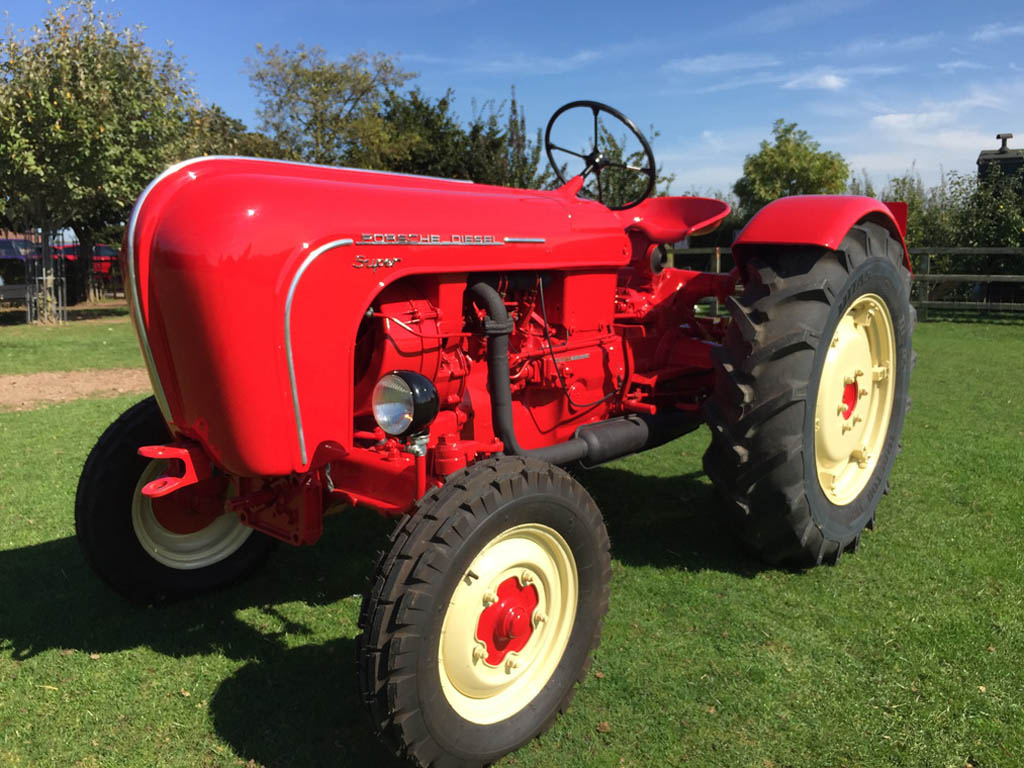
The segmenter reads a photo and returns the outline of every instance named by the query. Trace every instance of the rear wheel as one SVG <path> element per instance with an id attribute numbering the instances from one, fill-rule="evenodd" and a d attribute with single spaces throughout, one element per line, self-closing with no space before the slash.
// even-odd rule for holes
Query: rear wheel
<path id="1" fill-rule="evenodd" d="M 246 575 L 261 564 L 274 545 L 274 540 L 242 524 L 234 513 L 224 509 L 231 488 L 227 477 L 217 476 L 186 487 L 164 497 L 152 499 L 141 494 L 142 486 L 165 473 L 167 462 L 137 456 L 139 446 L 165 443 L 171 438 L 154 399 L 149 397 L 126 411 L 104 432 L 87 459 L 77 488 L 75 516 L 78 539 L 88 562 L 107 584 L 130 599 L 146 603 L 202 593 Z"/>
<path id="2" fill-rule="evenodd" d="M 420 765 L 451 766 L 484 765 L 521 746 L 546 729 L 569 702 L 597 644 L 607 606 L 610 571 L 609 542 L 599 510 L 583 488 L 559 468 L 532 459 L 501 457 L 479 463 L 448 479 L 444 487 L 428 493 L 393 535 L 391 550 L 382 556 L 363 604 L 358 659 L 362 692 L 381 737 L 399 754 Z"/>
<path id="3" fill-rule="evenodd" d="M 843 552 L 857 548 L 863 528 L 873 525 L 876 507 L 886 489 L 894 459 L 899 451 L 912 364 L 911 337 L 915 314 L 909 303 L 909 276 L 901 244 L 880 225 L 865 222 L 853 228 L 837 250 L 764 248 L 747 260 L 747 280 L 742 298 L 730 300 L 731 324 L 724 347 L 717 351 L 715 392 L 705 405 L 713 440 L 704 457 L 705 469 L 723 498 L 734 529 L 749 548 L 769 562 L 806 565 L 838 561 Z"/>

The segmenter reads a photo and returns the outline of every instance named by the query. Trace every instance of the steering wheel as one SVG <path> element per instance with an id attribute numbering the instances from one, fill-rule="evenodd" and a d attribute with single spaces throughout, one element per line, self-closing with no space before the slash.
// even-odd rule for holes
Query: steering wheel
<path id="1" fill-rule="evenodd" d="M 593 172 L 596 182 L 597 200 L 604 203 L 604 192 L 601 180 L 601 172 L 606 168 L 618 168 L 646 176 L 646 184 L 641 193 L 623 204 L 607 206 L 613 210 L 624 210 L 635 206 L 651 195 L 655 185 L 656 167 L 652 150 L 648 142 L 632 120 L 616 109 L 600 102 L 582 100 L 568 103 L 559 108 L 551 117 L 545 130 L 545 148 L 547 156 L 556 176 L 563 185 L 567 181 L 563 176 L 559 165 L 555 160 L 553 151 L 563 152 L 581 159 L 585 166 L 580 174 L 584 179 Z M 600 150 L 599 115 L 604 111 L 626 126 L 639 141 L 643 149 L 646 165 L 642 167 L 627 164 L 624 158 L 610 157 Z M 591 152 L 584 154 L 551 143 L 552 128 L 558 118 L 568 111 L 577 108 L 586 108 L 592 110 L 594 130 L 593 144 Z"/>

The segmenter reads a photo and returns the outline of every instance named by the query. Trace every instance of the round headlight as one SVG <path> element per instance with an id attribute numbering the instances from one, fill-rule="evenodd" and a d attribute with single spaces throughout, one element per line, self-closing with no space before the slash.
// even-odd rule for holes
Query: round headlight
<path id="1" fill-rule="evenodd" d="M 434 419 L 438 410 L 438 397 L 436 389 L 431 381 L 420 374 L 409 371 L 395 371 L 382 377 L 375 386 L 372 396 L 372 408 L 375 421 L 388 435 L 399 436 L 419 432 Z"/>

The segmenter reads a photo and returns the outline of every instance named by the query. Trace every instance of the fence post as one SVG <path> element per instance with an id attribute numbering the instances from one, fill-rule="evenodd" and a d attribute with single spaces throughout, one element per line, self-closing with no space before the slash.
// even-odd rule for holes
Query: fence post
<path id="1" fill-rule="evenodd" d="M 928 321 L 928 304 L 930 297 L 930 281 L 926 279 L 920 282 L 919 300 L 920 304 L 919 319 L 922 321 Z M 930 264 L 931 254 L 924 253 L 921 259 L 921 268 L 922 274 L 926 276 L 930 274 Z"/>
<path id="2" fill-rule="evenodd" d="M 721 272 L 721 248 L 716 246 L 711 259 L 711 271 L 716 274 Z M 717 297 L 712 299 L 711 310 L 711 316 L 717 318 L 719 314 L 719 302 Z"/>

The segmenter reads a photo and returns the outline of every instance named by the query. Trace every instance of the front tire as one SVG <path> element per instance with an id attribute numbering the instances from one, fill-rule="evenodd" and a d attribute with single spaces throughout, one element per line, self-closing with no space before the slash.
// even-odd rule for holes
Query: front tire
<path id="1" fill-rule="evenodd" d="M 857 549 L 863 529 L 874 525 L 876 507 L 887 488 L 893 462 L 899 451 L 913 358 L 911 338 L 915 314 L 909 302 L 910 278 L 901 244 L 884 228 L 871 222 L 853 227 L 837 250 L 764 247 L 748 259 L 743 296 L 729 301 L 732 320 L 724 346 L 717 352 L 715 389 L 705 408 L 713 439 L 704 457 L 704 468 L 722 497 L 733 529 L 751 550 L 770 563 L 803 566 L 838 561 L 843 552 Z"/>
<path id="2" fill-rule="evenodd" d="M 587 492 L 561 469 L 529 458 L 499 457 L 480 462 L 448 479 L 444 487 L 429 492 L 393 533 L 391 550 L 382 555 L 362 607 L 358 648 L 359 682 L 377 732 L 396 753 L 421 766 L 476 766 L 486 764 L 522 746 L 547 728 L 568 705 L 577 682 L 582 680 L 599 637 L 608 604 L 610 569 L 609 542 L 600 512 Z"/>
<path id="3" fill-rule="evenodd" d="M 224 510 L 230 488 L 226 477 L 214 477 L 155 500 L 141 494 L 142 486 L 162 475 L 168 462 L 143 458 L 136 453 L 140 446 L 166 443 L 171 438 L 154 398 L 150 397 L 131 407 L 106 429 L 92 450 L 83 469 L 76 494 L 75 521 L 78 540 L 88 563 L 111 588 L 135 602 L 158 602 L 205 593 L 247 575 L 263 563 L 276 541 L 242 524 L 234 513 Z"/>

